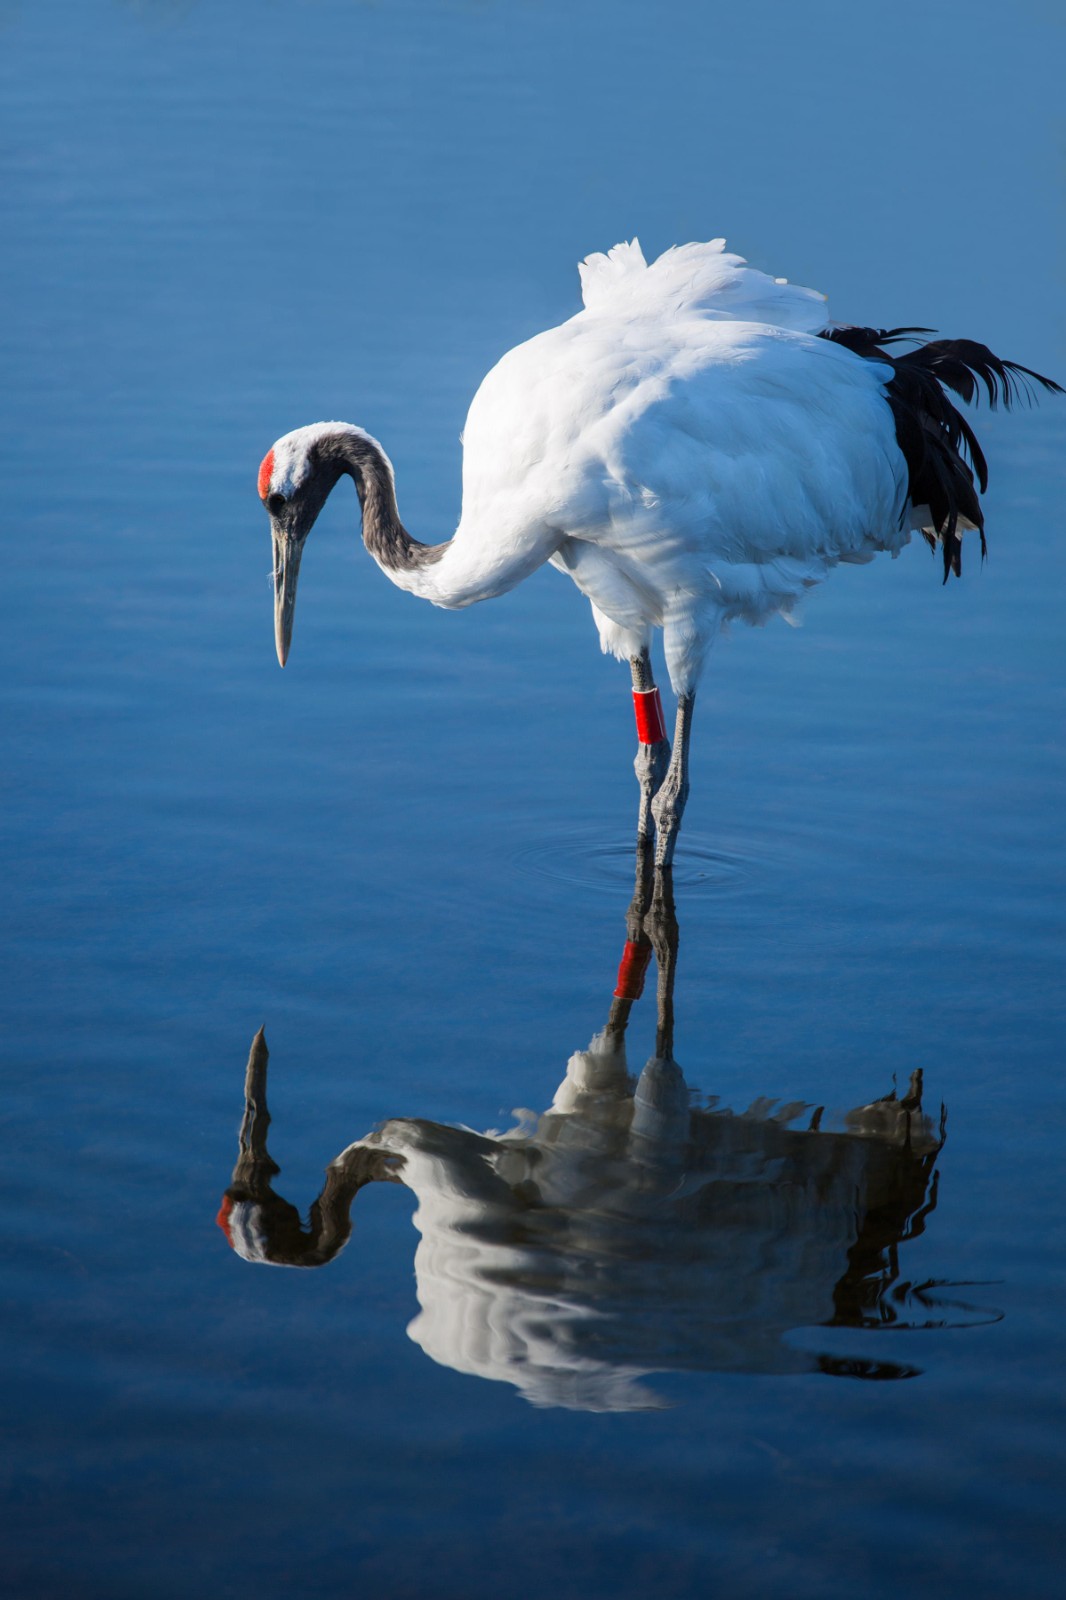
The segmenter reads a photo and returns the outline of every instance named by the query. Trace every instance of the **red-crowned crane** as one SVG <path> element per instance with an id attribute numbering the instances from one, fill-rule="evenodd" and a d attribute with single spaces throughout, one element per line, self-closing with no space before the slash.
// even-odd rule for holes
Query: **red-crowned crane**
<path id="1" fill-rule="evenodd" d="M 934 340 L 899 355 L 886 348 L 932 331 L 830 325 L 824 296 L 752 269 L 719 240 L 673 248 L 648 266 L 635 239 L 582 263 L 583 311 L 507 353 L 485 377 L 471 404 L 464 434 L 462 518 L 451 540 L 427 546 L 412 539 L 399 518 L 392 465 L 379 443 L 360 427 L 333 421 L 301 427 L 279 439 L 261 463 L 258 484 L 273 536 L 276 646 L 283 666 L 290 647 L 297 577 L 306 537 L 337 480 L 350 475 L 359 494 L 365 547 L 394 584 L 445 608 L 461 608 L 508 591 L 546 562 L 567 573 L 590 600 L 604 651 L 630 663 L 638 729 L 639 840 L 656 838 L 655 865 L 669 867 L 688 791 L 688 755 L 695 691 L 709 646 L 730 618 L 757 624 L 789 608 L 839 562 L 867 562 L 880 550 L 897 554 L 916 528 L 943 552 L 944 576 L 960 572 L 961 532 L 985 533 L 976 487 L 986 488 L 986 462 L 971 427 L 947 397 L 945 387 L 969 403 L 984 385 L 990 405 L 1059 385 L 968 340 Z M 672 756 L 648 652 L 654 628 L 661 628 L 677 713 Z"/>

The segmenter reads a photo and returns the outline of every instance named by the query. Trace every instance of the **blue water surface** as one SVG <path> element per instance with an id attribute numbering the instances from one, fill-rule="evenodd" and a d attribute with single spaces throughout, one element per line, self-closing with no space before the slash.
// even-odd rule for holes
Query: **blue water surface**
<path id="1" fill-rule="evenodd" d="M 693 1096 L 654 1072 L 599 1117 L 566 1101 L 609 1014 L 625 932 L 636 804 L 627 673 L 600 655 L 585 601 L 550 570 L 486 607 L 444 614 L 390 587 L 359 547 L 355 498 L 338 491 L 311 537 L 288 669 L 274 662 L 267 525 L 255 496 L 256 465 L 278 434 L 324 416 L 359 422 L 387 443 L 407 524 L 421 539 L 446 538 L 458 518 L 462 419 L 481 376 L 505 349 L 578 309 L 576 260 L 638 233 L 647 252 L 722 233 L 758 266 L 825 290 L 836 318 L 965 334 L 1064 381 L 1061 91 L 1066 35 L 1057 7 L 989 1 L 742 8 L 669 0 L 6 0 L 0 7 L 2 294 L 4 874 L 4 1590 L 15 1597 L 487 1597 L 1057 1595 L 1064 1549 L 1063 848 L 1064 404 L 977 420 L 990 461 L 989 560 L 944 589 L 925 547 L 834 575 L 794 629 L 737 630 L 716 648 L 697 708 L 692 792 L 677 870 L 676 1056 Z M 249 1203 L 231 1195 L 249 1046 L 262 1024 L 269 1047 L 272 1189 L 306 1216 L 330 1161 L 377 1129 L 408 1155 L 353 1198 L 351 1239 L 322 1270 L 269 1271 Z M 926 1119 L 879 1142 L 846 1120 L 920 1070 Z M 653 979 L 628 1028 L 631 1074 L 656 1052 Z M 833 1316 L 863 1272 L 865 1238 L 881 1273 L 864 1317 Z M 490 1171 L 507 1190 L 468 1202 L 466 1186 Z"/>

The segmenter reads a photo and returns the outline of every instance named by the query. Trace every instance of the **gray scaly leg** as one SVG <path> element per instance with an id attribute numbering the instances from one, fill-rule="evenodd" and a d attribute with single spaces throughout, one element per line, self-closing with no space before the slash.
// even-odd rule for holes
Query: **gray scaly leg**
<path id="1" fill-rule="evenodd" d="M 671 867 L 677 837 L 689 790 L 688 770 L 689 758 L 689 745 L 695 695 L 690 693 L 679 697 L 677 709 L 673 754 L 664 778 L 653 799 L 651 809 L 658 835 L 655 859 L 656 870 Z"/>

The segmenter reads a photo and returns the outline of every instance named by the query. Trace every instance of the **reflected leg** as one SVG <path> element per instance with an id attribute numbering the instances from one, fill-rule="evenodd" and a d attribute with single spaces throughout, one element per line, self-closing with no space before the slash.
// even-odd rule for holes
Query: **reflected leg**
<path id="1" fill-rule="evenodd" d="M 652 942 L 645 930 L 644 922 L 651 903 L 653 880 L 653 849 L 650 839 L 638 837 L 634 894 L 626 914 L 626 940 L 619 968 L 606 1031 L 610 1035 L 621 1039 L 624 1035 L 633 1003 L 642 995 L 646 972 L 652 953 Z"/>
<path id="2" fill-rule="evenodd" d="M 650 938 L 655 954 L 658 974 L 657 995 L 656 1058 L 662 1061 L 673 1061 L 674 987 L 679 938 L 679 928 L 675 908 L 671 867 L 655 871 L 653 902 L 644 919 L 644 926 Z"/>
<path id="3" fill-rule="evenodd" d="M 656 1057 L 662 1060 L 672 1059 L 674 1020 L 673 997 L 679 934 L 675 907 L 671 868 L 653 869 L 653 847 L 647 840 L 638 843 L 636 885 L 626 918 L 626 940 L 606 1029 L 608 1034 L 623 1038 L 633 1003 L 642 995 L 647 969 L 654 953 L 657 969 Z"/>
<path id="4" fill-rule="evenodd" d="M 684 1075 L 674 1058 L 674 988 L 679 939 L 678 923 L 675 911 L 671 868 L 656 871 L 652 903 L 644 919 L 644 927 L 654 949 L 658 973 L 655 1051 L 641 1073 L 634 1094 L 633 1134 L 641 1140 L 642 1160 L 664 1161 L 677 1171 L 684 1162 L 682 1148 L 691 1136 L 690 1096 Z"/>

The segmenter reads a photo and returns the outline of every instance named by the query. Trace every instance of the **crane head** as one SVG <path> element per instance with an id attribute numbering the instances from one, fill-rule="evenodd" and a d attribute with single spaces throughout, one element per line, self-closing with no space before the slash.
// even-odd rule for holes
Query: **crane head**
<path id="1" fill-rule="evenodd" d="M 275 607 L 275 640 L 279 664 L 285 666 L 291 643 L 297 583 L 305 541 L 340 473 L 337 462 L 322 457 L 317 449 L 322 425 L 297 430 L 279 439 L 263 459 L 258 472 L 258 492 L 270 519 L 273 548 L 273 572 Z"/>

